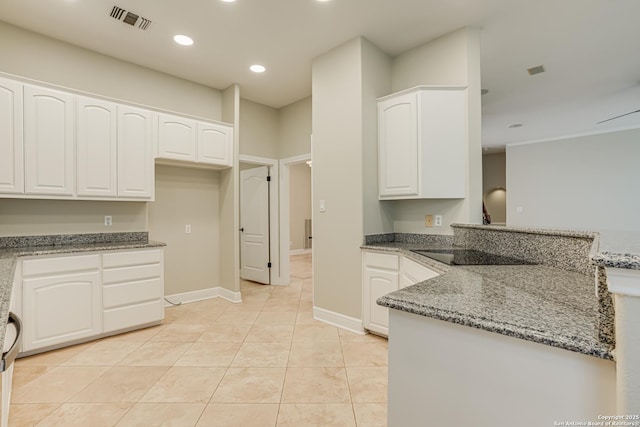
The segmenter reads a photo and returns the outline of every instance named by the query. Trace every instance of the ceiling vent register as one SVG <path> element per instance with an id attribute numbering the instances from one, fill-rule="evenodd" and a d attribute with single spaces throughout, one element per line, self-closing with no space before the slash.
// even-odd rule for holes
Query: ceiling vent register
<path id="1" fill-rule="evenodd" d="M 117 6 L 113 6 L 110 15 L 113 18 L 117 20 L 138 28 L 142 30 L 148 30 L 152 22 L 152 21 Z"/>

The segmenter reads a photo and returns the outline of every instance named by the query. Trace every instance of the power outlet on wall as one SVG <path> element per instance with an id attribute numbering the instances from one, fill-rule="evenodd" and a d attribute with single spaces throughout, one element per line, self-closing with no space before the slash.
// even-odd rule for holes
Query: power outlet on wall
<path id="1" fill-rule="evenodd" d="M 191 229 L 191 225 L 185 225 L 185 233 L 187 234 L 191 234 L 192 230 Z"/>
<path id="2" fill-rule="evenodd" d="M 442 215 L 435 215 L 435 226 L 437 227 L 441 227 L 442 225 L 443 218 Z"/>
<path id="3" fill-rule="evenodd" d="M 433 215 L 428 214 L 426 215 L 425 216 L 425 227 L 433 227 L 434 224 L 433 219 Z"/>
<path id="4" fill-rule="evenodd" d="M 104 225 L 107 226 L 112 226 L 112 216 L 108 215 L 106 216 L 104 216 Z"/>

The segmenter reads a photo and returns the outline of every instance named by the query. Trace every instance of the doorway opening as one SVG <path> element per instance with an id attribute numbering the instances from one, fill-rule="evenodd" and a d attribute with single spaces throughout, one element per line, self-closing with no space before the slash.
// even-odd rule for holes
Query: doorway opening
<path id="1" fill-rule="evenodd" d="M 279 161 L 280 168 L 280 254 L 282 262 L 280 272 L 283 283 L 289 284 L 291 273 L 290 262 L 291 254 L 307 255 L 310 263 L 312 259 L 311 254 L 313 246 L 312 242 L 313 234 L 313 212 L 311 204 L 312 196 L 312 171 L 311 153 L 282 159 Z"/>

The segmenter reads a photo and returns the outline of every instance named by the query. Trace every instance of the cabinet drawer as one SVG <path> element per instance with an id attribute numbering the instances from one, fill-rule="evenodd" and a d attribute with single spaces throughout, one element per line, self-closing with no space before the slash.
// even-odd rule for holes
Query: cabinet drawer
<path id="1" fill-rule="evenodd" d="M 103 307 L 106 309 L 145 301 L 161 299 L 163 295 L 163 284 L 160 278 L 145 280 L 132 283 L 128 283 L 106 286 L 103 287 Z"/>
<path id="2" fill-rule="evenodd" d="M 100 254 L 91 254 L 88 255 L 56 257 L 40 259 L 24 260 L 22 263 L 22 273 L 24 277 L 38 275 L 75 272 L 73 271 L 92 270 L 99 269 L 100 265 Z"/>
<path id="3" fill-rule="evenodd" d="M 364 262 L 366 266 L 398 271 L 399 267 L 398 255 L 387 254 L 368 252 L 364 252 Z"/>
<path id="4" fill-rule="evenodd" d="M 120 267 L 147 264 L 160 263 L 162 260 L 162 250 L 158 249 L 151 250 L 129 251 L 123 252 L 105 253 L 103 256 L 103 268 L 116 267 Z"/>
<path id="5" fill-rule="evenodd" d="M 143 265 L 128 267 L 105 269 L 103 272 L 103 283 L 106 284 L 128 282 L 153 278 L 157 278 L 162 276 L 162 266 L 159 264 L 151 264 L 149 265 Z"/>
<path id="6" fill-rule="evenodd" d="M 105 311 L 103 319 L 104 332 L 109 332 L 141 325 L 162 320 L 164 317 L 164 308 L 162 300 L 157 300 L 134 305 L 117 308 Z"/>

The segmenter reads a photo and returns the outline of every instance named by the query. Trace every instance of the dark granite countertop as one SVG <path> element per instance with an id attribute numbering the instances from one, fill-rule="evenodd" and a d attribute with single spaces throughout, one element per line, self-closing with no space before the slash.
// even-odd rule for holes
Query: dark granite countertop
<path id="1" fill-rule="evenodd" d="M 10 308 L 11 296 L 17 259 L 24 256 L 35 256 L 85 252 L 157 247 L 166 246 L 162 242 L 148 241 L 148 232 L 133 232 L 131 233 L 109 233 L 42 236 L 0 237 L 0 349 L 3 345 Z"/>
<path id="2" fill-rule="evenodd" d="M 391 293 L 378 299 L 378 304 L 387 307 L 502 334 L 613 361 L 613 346 L 599 340 L 598 299 L 594 291 L 594 276 L 547 265 L 513 265 L 449 266 L 411 252 L 416 249 L 430 249 L 446 247 L 428 242 L 422 244 L 406 242 L 365 242 L 362 249 L 399 253 L 437 270 L 442 274 L 436 277 Z M 571 236 L 582 237 L 580 233 Z"/>

